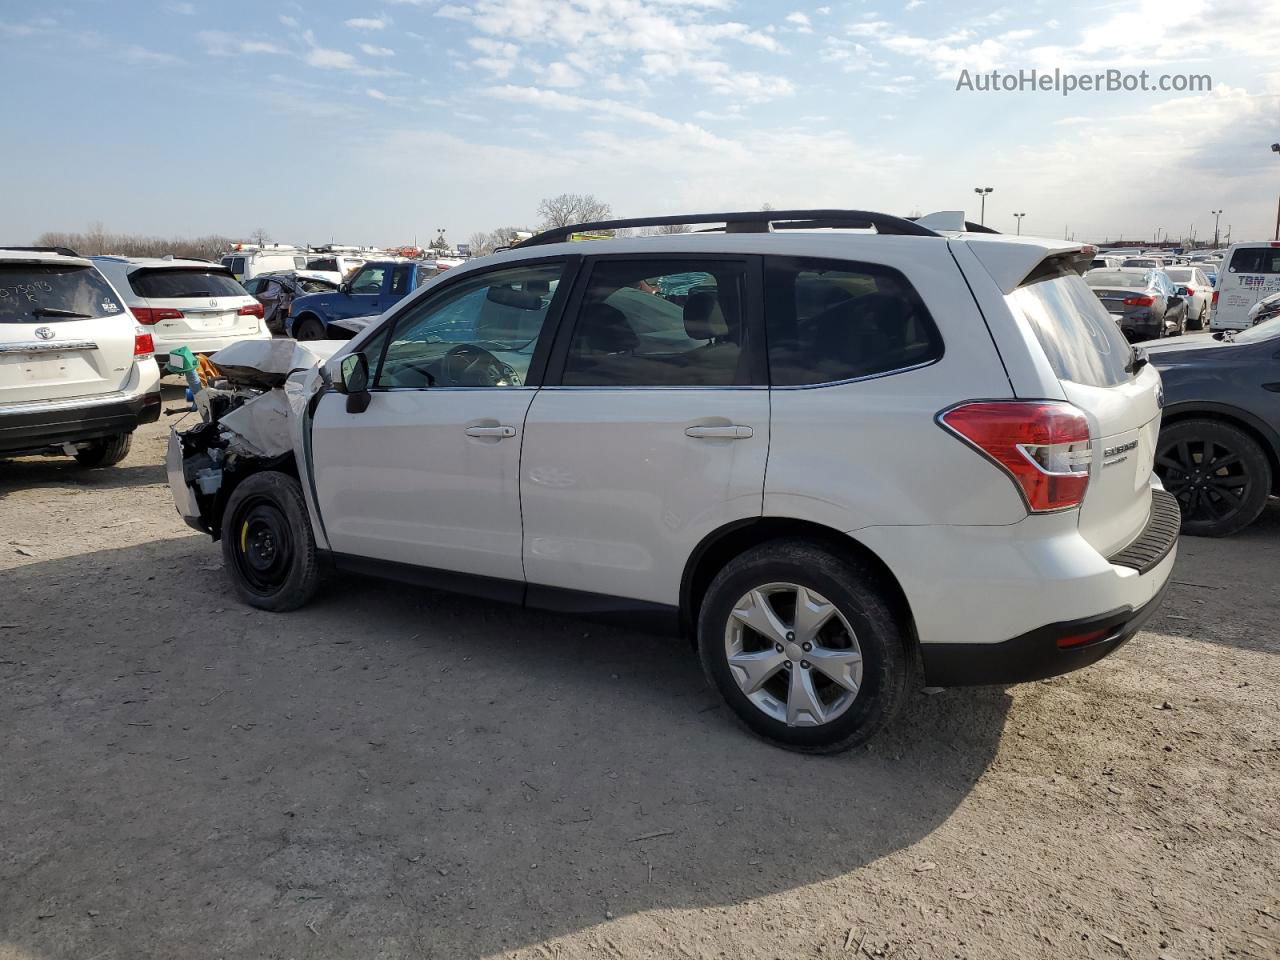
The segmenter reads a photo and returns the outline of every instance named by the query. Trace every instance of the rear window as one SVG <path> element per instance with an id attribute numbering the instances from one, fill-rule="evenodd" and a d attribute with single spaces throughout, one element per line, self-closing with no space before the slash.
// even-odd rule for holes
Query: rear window
<path id="1" fill-rule="evenodd" d="M 1268 247 L 1239 249 L 1233 253 L 1228 270 L 1232 273 L 1259 274 L 1275 274 L 1280 273 L 1280 248 L 1272 248 Z"/>
<path id="2" fill-rule="evenodd" d="M 42 323 L 94 318 L 123 314 L 125 309 L 107 282 L 95 268 L 84 266 L 56 265 L 9 264 L 0 266 L 0 323 Z"/>
<path id="3" fill-rule="evenodd" d="M 1114 386 L 1125 382 L 1131 377 L 1127 369 L 1133 352 L 1116 323 L 1083 279 L 1072 270 L 1050 263 L 1036 270 L 1008 299 L 1011 305 L 1021 312 L 1030 324 L 1058 379 L 1093 386 Z"/>
<path id="4" fill-rule="evenodd" d="M 1092 287 L 1145 287 L 1147 283 L 1146 275 L 1138 273 L 1127 273 L 1111 271 L 1090 271 L 1085 277 L 1086 283 Z"/>
<path id="5" fill-rule="evenodd" d="M 1154 268 L 1158 266 L 1157 260 L 1149 259 L 1127 259 L 1121 262 L 1121 267 L 1139 267 Z"/>
<path id="6" fill-rule="evenodd" d="M 141 269 L 129 275 L 129 281 L 133 290 L 138 296 L 150 299 L 170 299 L 204 297 L 242 297 L 246 295 L 245 289 L 230 275 L 224 271 L 207 268 L 175 268 Z"/>
<path id="7" fill-rule="evenodd" d="M 339 268 L 337 261 L 333 258 L 321 258 L 312 260 L 307 263 L 307 269 L 319 271 L 338 272 Z"/>
<path id="8" fill-rule="evenodd" d="M 1171 279 L 1176 282 L 1183 283 L 1189 282 L 1193 279 L 1192 274 L 1192 270 L 1188 269 L 1178 269 L 1168 269 L 1165 271 Z"/>

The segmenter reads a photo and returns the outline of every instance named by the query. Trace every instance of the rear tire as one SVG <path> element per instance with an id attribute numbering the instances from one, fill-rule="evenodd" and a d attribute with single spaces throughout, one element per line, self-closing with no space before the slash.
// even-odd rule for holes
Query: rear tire
<path id="1" fill-rule="evenodd" d="M 324 326 L 317 318 L 309 316 L 300 319 L 294 328 L 294 338 L 300 342 L 320 340 L 325 338 Z"/>
<path id="2" fill-rule="evenodd" d="M 221 540 L 224 563 L 237 593 L 244 602 L 259 609 L 280 612 L 296 609 L 310 601 L 318 590 L 321 578 L 314 538 L 301 487 L 295 478 L 277 471 L 265 471 L 249 476 L 233 490 L 223 514 Z"/>
<path id="3" fill-rule="evenodd" d="M 86 468 L 98 468 L 116 465 L 125 459 L 130 451 L 132 442 L 132 433 L 124 433 L 110 436 L 92 441 L 76 452 L 75 459 L 79 465 Z"/>
<path id="4" fill-rule="evenodd" d="M 1207 308 L 1203 307 L 1202 308 L 1194 324 L 1191 328 L 1197 331 L 1203 331 L 1206 326 Z"/>
<path id="5" fill-rule="evenodd" d="M 1245 432 L 1230 424 L 1212 420 L 1198 419 L 1177 422 L 1160 431 L 1155 468 L 1167 490 L 1177 496 L 1182 512 L 1181 532 L 1194 536 L 1222 537 L 1236 533 L 1252 523 L 1264 509 L 1272 487 L 1272 467 L 1262 447 Z"/>
<path id="6" fill-rule="evenodd" d="M 748 729 L 780 747 L 806 753 L 833 753 L 864 744 L 899 714 L 912 678 L 904 637 L 906 632 L 873 571 L 853 558 L 841 556 L 805 541 L 791 540 L 766 543 L 741 555 L 725 566 L 708 587 L 698 618 L 698 650 L 707 679 Z"/>

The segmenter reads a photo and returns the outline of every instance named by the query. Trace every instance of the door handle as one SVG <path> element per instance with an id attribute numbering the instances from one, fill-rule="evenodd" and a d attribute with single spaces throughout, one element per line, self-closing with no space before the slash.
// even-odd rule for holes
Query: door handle
<path id="1" fill-rule="evenodd" d="M 499 425 L 497 426 L 474 426 L 466 428 L 466 435 L 470 437 L 483 438 L 510 438 L 516 436 L 516 428 L 506 425 Z"/>
<path id="2" fill-rule="evenodd" d="M 701 439 L 745 439 L 753 437 L 753 430 L 750 426 L 736 425 L 722 426 L 690 426 L 685 429 L 685 435 L 692 438 Z"/>

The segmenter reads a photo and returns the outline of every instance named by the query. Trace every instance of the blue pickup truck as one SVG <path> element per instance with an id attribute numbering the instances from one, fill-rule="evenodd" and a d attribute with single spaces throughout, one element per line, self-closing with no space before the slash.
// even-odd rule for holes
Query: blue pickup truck
<path id="1" fill-rule="evenodd" d="M 334 325 L 348 318 L 378 316 L 440 272 L 434 261 L 369 261 L 342 283 L 338 290 L 299 297 L 294 300 L 285 323 L 285 334 L 301 341 L 327 339 L 351 339 L 355 328 Z"/>

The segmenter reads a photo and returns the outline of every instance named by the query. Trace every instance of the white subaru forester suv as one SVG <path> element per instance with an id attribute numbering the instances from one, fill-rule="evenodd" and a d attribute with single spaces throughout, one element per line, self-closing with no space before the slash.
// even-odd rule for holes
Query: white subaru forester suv
<path id="1" fill-rule="evenodd" d="M 659 617 L 693 638 L 709 681 L 750 729 L 790 749 L 827 752 L 864 742 L 895 715 L 913 685 L 1008 684 L 1056 675 L 1095 662 L 1131 637 L 1157 606 L 1174 564 L 1179 508 L 1151 472 L 1162 403 L 1159 373 L 1123 337 L 1081 277 L 1094 251 L 1076 244 L 979 232 L 955 213 L 914 221 L 859 211 L 780 211 L 629 220 L 556 229 L 441 275 L 282 389 L 227 391 L 204 424 L 171 438 L 169 476 L 181 514 L 221 542 L 233 584 L 245 602 L 268 610 L 290 610 L 314 597 L 324 569 L 372 573 L 544 609 Z M 574 232 L 716 221 L 720 231 L 566 243 Z M 260 436 L 248 405 L 288 410 L 289 428 Z"/>

